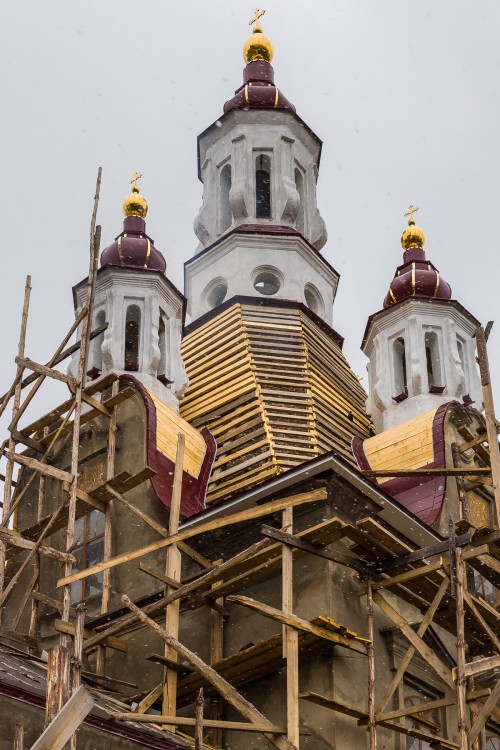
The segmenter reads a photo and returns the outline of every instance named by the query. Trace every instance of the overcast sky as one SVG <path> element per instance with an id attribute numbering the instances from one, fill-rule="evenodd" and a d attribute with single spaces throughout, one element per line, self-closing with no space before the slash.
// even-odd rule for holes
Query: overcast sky
<path id="1" fill-rule="evenodd" d="M 99 218 L 104 248 L 122 229 L 121 205 L 134 170 L 144 173 L 140 186 L 149 203 L 148 231 L 167 259 L 169 278 L 182 289 L 182 264 L 192 255 L 197 243 L 191 226 L 201 203 L 202 187 L 197 178 L 196 136 L 217 118 L 242 79 L 242 51 L 255 5 L 239 0 L 132 1 L 128 0 L 18 0 L 4 5 L 0 30 L 2 126 L 0 167 L 3 201 L 1 304 L 3 331 L 0 389 L 5 392 L 13 377 L 25 275 L 31 272 L 33 288 L 26 355 L 45 363 L 71 324 L 73 313 L 71 287 L 85 276 L 88 264 L 88 232 L 97 168 L 104 167 Z M 274 44 L 276 84 L 324 142 L 318 189 L 319 204 L 330 237 L 323 253 L 342 275 L 334 312 L 334 326 L 345 338 L 344 350 L 355 372 L 366 376 L 366 361 L 359 348 L 368 315 L 379 310 L 401 256 L 400 238 L 409 202 L 421 208 L 416 217 L 427 235 L 426 253 L 453 288 L 453 296 L 483 322 L 498 318 L 489 342 L 498 413 L 500 409 L 499 233 L 497 220 L 500 191 L 500 156 L 499 143 L 500 5 L 497 0 L 377 0 L 274 0 L 261 23 Z M 52 397 L 48 391 L 42 408 L 50 407 Z"/>

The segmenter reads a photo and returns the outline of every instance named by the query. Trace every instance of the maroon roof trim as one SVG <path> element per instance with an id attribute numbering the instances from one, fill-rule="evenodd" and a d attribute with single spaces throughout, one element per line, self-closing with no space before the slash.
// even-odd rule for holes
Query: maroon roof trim
<path id="1" fill-rule="evenodd" d="M 468 311 L 461 303 L 453 299 L 449 299 L 429 298 L 424 295 L 421 297 L 418 295 L 414 295 L 413 297 L 404 299 L 399 301 L 388 308 L 382 309 L 371 315 L 368 318 L 360 349 L 361 348 L 363 350 L 366 343 L 370 327 L 373 321 L 385 314 L 389 314 L 400 305 L 411 302 L 414 299 L 424 298 L 429 303 L 440 305 L 449 305 L 454 307 L 465 315 L 476 327 L 480 325 L 480 323 L 473 314 Z"/>
<path id="2" fill-rule="evenodd" d="M 160 750 L 179 750 L 180 746 L 176 743 L 166 738 L 155 738 L 150 735 L 145 735 L 136 729 L 127 727 L 113 720 L 107 720 L 97 717 L 88 714 L 83 723 L 111 734 L 122 737 L 138 743 L 143 746 Z M 9 685 L 0 681 L 0 695 L 21 702 L 26 703 L 41 710 L 45 710 L 46 701 L 45 697 L 39 696 L 24 689 Z"/>
<path id="3" fill-rule="evenodd" d="M 183 337 L 192 332 L 214 318 L 221 312 L 238 303 L 269 307 L 284 307 L 292 309 L 298 309 L 302 311 L 328 335 L 339 347 L 342 350 L 344 339 L 341 335 L 327 324 L 324 320 L 302 303 L 297 301 L 282 299 L 247 296 L 236 295 L 203 315 L 183 328 Z"/>
<path id="4" fill-rule="evenodd" d="M 368 477 L 369 481 L 389 494 L 396 501 L 426 524 L 430 526 L 436 522 L 442 510 L 447 486 L 447 476 L 434 476 L 432 477 L 396 477 L 380 484 L 376 477 Z M 444 432 L 445 419 L 449 409 L 458 403 L 453 401 L 439 406 L 433 420 L 432 432 L 433 436 L 434 461 L 420 468 L 424 469 L 436 469 L 445 468 L 446 464 Z M 364 450 L 364 442 L 360 437 L 355 437 L 352 442 L 353 453 L 361 470 L 368 470 L 372 469 Z"/>
<path id="5" fill-rule="evenodd" d="M 175 464 L 157 449 L 156 434 L 157 424 L 156 409 L 154 403 L 145 387 L 134 376 L 126 375 L 120 377 L 120 382 L 128 382 L 134 385 L 142 397 L 145 405 L 147 417 L 146 444 L 147 463 L 156 473 L 150 481 L 157 498 L 164 507 L 170 508 L 172 496 L 174 470 Z M 181 516 L 185 518 L 189 517 L 205 508 L 205 499 L 207 486 L 216 452 L 216 443 L 208 429 L 204 428 L 201 433 L 206 445 L 206 450 L 198 478 L 196 479 L 183 470 Z"/>

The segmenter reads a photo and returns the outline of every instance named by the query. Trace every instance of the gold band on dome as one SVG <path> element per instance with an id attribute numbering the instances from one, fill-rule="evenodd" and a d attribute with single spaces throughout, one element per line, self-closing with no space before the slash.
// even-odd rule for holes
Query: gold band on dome
<path id="1" fill-rule="evenodd" d="M 146 260 L 144 264 L 144 267 L 147 268 L 151 252 L 151 244 L 149 238 L 147 238 L 147 245 Z"/>
<path id="2" fill-rule="evenodd" d="M 274 108 L 277 108 L 278 104 L 279 94 L 279 90 L 277 86 L 276 89 L 274 105 Z"/>
<path id="3" fill-rule="evenodd" d="M 440 282 L 440 278 L 439 273 L 436 269 L 435 274 L 436 272 L 436 284 L 433 297 L 435 298 L 437 296 L 439 288 Z"/>
<path id="4" fill-rule="evenodd" d="M 416 289 L 415 272 L 415 262 L 412 262 L 412 294 L 415 294 Z"/>
<path id="5" fill-rule="evenodd" d="M 390 285 L 389 289 L 389 293 L 393 302 L 396 303 L 397 301 L 397 300 L 392 290 L 392 288 Z"/>

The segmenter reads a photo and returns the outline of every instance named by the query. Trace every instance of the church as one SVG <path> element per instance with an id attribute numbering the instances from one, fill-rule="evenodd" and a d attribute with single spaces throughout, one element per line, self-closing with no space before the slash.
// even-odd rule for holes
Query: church
<path id="1" fill-rule="evenodd" d="M 321 254 L 328 237 L 316 196 L 322 143 L 275 82 L 272 43 L 262 30 L 263 11 L 256 11 L 244 50 L 243 80 L 219 117 L 198 136 L 198 175 L 203 187 L 202 205 L 193 223 L 198 247 L 186 261 L 183 293 L 168 278 L 168 259 L 147 232 L 148 205 L 136 172 L 123 205 L 123 228 L 114 227 L 97 227 L 98 176 L 88 275 L 72 288 L 76 320 L 56 353 L 43 366 L 24 355 L 30 286 L 27 281 L 15 380 L 0 404 L 11 420 L 2 449 L 6 462 L 0 540 L 0 749 L 114 748 L 340 750 L 365 746 L 371 750 L 500 750 L 500 456 L 489 376 L 486 329 L 462 304 L 432 260 L 414 205 L 405 214 L 401 239 L 394 237 L 394 276 L 380 292 L 380 310 L 369 310 L 361 347 L 368 361 L 367 394 L 343 354 L 343 336 L 332 325 L 339 274 Z M 22 416 L 46 378 L 58 380 L 67 391 L 66 399 L 30 423 Z"/>

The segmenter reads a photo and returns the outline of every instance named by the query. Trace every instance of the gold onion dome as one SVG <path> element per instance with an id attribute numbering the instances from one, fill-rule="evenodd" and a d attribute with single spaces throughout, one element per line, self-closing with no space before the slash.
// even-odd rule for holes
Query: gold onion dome
<path id="1" fill-rule="evenodd" d="M 405 215 L 410 217 L 408 222 L 408 226 L 402 234 L 401 239 L 401 243 L 405 252 L 411 248 L 423 248 L 425 241 L 425 236 L 424 232 L 420 227 L 416 226 L 415 221 L 412 214 L 419 210 L 410 205 L 409 210 Z"/>
<path id="2" fill-rule="evenodd" d="M 144 219 L 147 216 L 148 206 L 146 199 L 140 194 L 137 182 L 143 175 L 136 172 L 130 184 L 133 184 L 132 191 L 125 199 L 123 203 L 123 210 L 126 217 L 133 216 L 138 216 Z"/>
<path id="3" fill-rule="evenodd" d="M 265 10 L 256 9 L 254 18 L 249 23 L 249 25 L 254 24 L 253 32 L 244 45 L 243 54 L 246 64 L 258 60 L 264 60 L 271 63 L 273 58 L 274 52 L 272 44 L 268 37 L 265 36 L 259 22 L 260 17 L 265 14 Z"/>

